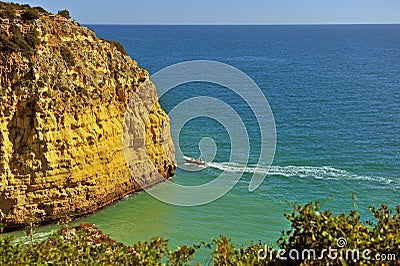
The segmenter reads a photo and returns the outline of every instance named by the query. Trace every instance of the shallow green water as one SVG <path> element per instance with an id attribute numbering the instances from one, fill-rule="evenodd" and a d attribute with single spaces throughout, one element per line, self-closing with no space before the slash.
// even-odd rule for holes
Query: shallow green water
<path id="1" fill-rule="evenodd" d="M 399 25 L 317 26 L 97 26 L 92 26 L 100 37 L 117 40 L 123 43 L 129 54 L 152 73 L 172 64 L 191 59 L 204 59 L 221 61 L 237 67 L 253 78 L 261 88 L 268 100 L 275 117 L 277 134 L 277 147 L 275 159 L 270 173 L 261 186 L 251 194 L 247 189 L 252 172 L 265 172 L 265 167 L 255 165 L 260 151 L 259 131 L 253 127 L 254 118 L 252 112 L 241 99 L 224 88 L 204 83 L 193 83 L 180 86 L 161 98 L 160 103 L 168 111 L 183 100 L 196 96 L 216 97 L 231 105 L 241 116 L 246 125 L 251 141 L 251 156 L 247 165 L 228 161 L 230 149 L 229 139 L 223 127 L 214 121 L 204 118 L 195 119 L 185 125 L 177 144 L 185 154 L 196 157 L 200 155 L 198 144 L 203 137 L 213 138 L 218 149 L 212 166 L 196 173 L 177 169 L 174 182 L 191 185 L 208 182 L 224 171 L 232 172 L 245 171 L 244 176 L 231 192 L 211 203 L 196 207 L 182 207 L 169 205 L 156 200 L 146 193 L 138 193 L 81 220 L 94 223 L 102 230 L 113 238 L 128 244 L 158 236 L 169 239 L 172 246 L 197 243 L 224 234 L 232 238 L 234 242 L 247 244 L 252 240 L 274 243 L 288 224 L 283 215 L 284 210 L 290 210 L 285 201 L 305 203 L 316 200 L 322 201 L 333 193 L 335 200 L 322 203 L 323 207 L 330 208 L 336 213 L 349 211 L 353 206 L 352 193 L 356 193 L 361 214 L 364 219 L 372 219 L 368 206 L 386 203 L 392 206 L 400 204 L 400 30 Z M 48 233 L 54 226 L 39 229 Z M 216 108 L 205 104 L 204 108 Z M 154 189 L 163 189 L 161 184 Z M 182 158 L 177 158 L 181 166 Z"/>

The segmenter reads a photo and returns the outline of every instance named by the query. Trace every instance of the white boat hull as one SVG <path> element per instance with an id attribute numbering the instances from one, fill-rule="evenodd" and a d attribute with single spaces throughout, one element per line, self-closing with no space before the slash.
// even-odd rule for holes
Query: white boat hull
<path id="1" fill-rule="evenodd" d="M 204 160 L 192 158 L 191 157 L 183 156 L 183 157 L 187 163 L 190 163 L 200 165 L 205 165 L 207 164 Z"/>

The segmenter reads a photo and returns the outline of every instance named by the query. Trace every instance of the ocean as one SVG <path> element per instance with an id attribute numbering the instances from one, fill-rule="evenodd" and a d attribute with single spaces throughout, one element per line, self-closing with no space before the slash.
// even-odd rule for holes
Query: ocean
<path id="1" fill-rule="evenodd" d="M 230 173 L 244 171 L 243 176 L 230 192 L 215 201 L 195 207 L 174 206 L 160 201 L 145 192 L 138 193 L 80 220 L 93 223 L 114 239 L 129 244 L 159 236 L 168 239 L 171 247 L 210 241 L 223 233 L 238 244 L 248 244 L 253 240 L 274 244 L 289 224 L 283 214 L 291 211 L 291 204 L 320 200 L 322 208 L 330 208 L 335 214 L 352 210 L 354 203 L 352 198 L 353 192 L 357 197 L 357 204 L 363 220 L 374 220 L 368 206 L 379 207 L 383 202 L 392 207 L 400 204 L 400 25 L 338 25 L 232 26 L 139 26 L 89 25 L 99 37 L 114 40 L 123 44 L 129 55 L 152 74 L 170 65 L 191 60 L 211 60 L 228 64 L 241 70 L 255 81 L 268 101 L 275 119 L 276 129 L 276 152 L 270 171 L 263 183 L 252 193 L 248 189 L 252 173 L 265 173 L 269 167 L 257 164 L 262 144 L 260 131 L 256 128 L 254 114 L 244 100 L 225 87 L 205 82 L 193 82 L 178 86 L 161 97 L 160 104 L 168 112 L 180 103 L 193 97 L 206 96 L 221 100 L 237 111 L 246 127 L 250 142 L 250 157 L 246 163 L 230 161 L 230 136 L 222 124 L 207 117 L 192 119 L 183 126 L 176 144 L 184 154 L 193 157 L 200 157 L 199 142 L 204 138 L 211 138 L 216 151 L 211 166 L 193 171 L 177 168 L 173 183 L 195 185 L 210 182 L 223 172 Z M 205 110 L 218 108 L 211 102 L 202 106 Z M 47 232 L 53 227 L 43 227 L 38 231 Z M 179 166 L 184 164 L 183 158 L 177 157 Z M 171 127 L 177 126 L 171 120 Z"/>

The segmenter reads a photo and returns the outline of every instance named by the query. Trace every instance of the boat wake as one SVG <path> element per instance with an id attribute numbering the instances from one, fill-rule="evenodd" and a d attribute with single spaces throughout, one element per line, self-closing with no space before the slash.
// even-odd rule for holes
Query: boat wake
<path id="1" fill-rule="evenodd" d="M 358 180 L 362 180 L 387 184 L 391 184 L 397 187 L 400 187 L 400 180 L 394 178 L 390 178 L 370 176 L 360 175 L 349 172 L 345 170 L 339 169 L 329 166 L 322 166 L 318 167 L 312 166 L 271 166 L 268 171 L 268 167 L 264 166 L 250 165 L 245 165 L 237 163 L 217 163 L 211 162 L 213 163 L 208 163 L 208 166 L 217 169 L 224 171 L 233 172 L 253 173 L 262 174 L 268 174 L 268 176 L 273 176 L 296 177 L 305 178 L 309 177 L 317 179 L 333 179 L 337 180 L 339 179 Z"/>

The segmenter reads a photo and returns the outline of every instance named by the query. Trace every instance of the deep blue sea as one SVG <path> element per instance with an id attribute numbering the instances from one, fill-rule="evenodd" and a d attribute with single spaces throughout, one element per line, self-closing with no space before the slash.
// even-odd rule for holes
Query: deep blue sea
<path id="1" fill-rule="evenodd" d="M 276 153 L 270 173 L 259 188 L 253 192 L 247 191 L 252 172 L 265 171 L 256 165 L 261 143 L 259 131 L 254 128 L 254 115 L 244 101 L 229 89 L 209 83 L 195 82 L 176 87 L 160 99 L 161 106 L 168 112 L 182 101 L 197 96 L 207 96 L 220 99 L 236 110 L 245 124 L 250 136 L 250 161 L 245 165 L 229 162 L 230 143 L 229 136 L 223 126 L 212 119 L 199 118 L 189 121 L 182 129 L 177 145 L 186 154 L 193 157 L 200 156 L 199 143 L 203 137 L 213 138 L 217 149 L 214 166 L 195 172 L 178 169 L 173 182 L 189 185 L 210 182 L 224 170 L 231 171 L 245 170 L 245 174 L 236 186 L 225 196 L 211 203 L 195 207 L 179 207 L 160 202 L 144 192 L 133 195 L 84 219 L 95 224 L 112 238 L 129 244 L 156 236 L 167 238 L 172 246 L 208 241 L 224 233 L 236 243 L 248 244 L 252 240 L 274 243 L 289 225 L 282 213 L 292 210 L 286 203 L 303 203 L 320 200 L 323 208 L 330 208 L 334 213 L 349 212 L 353 207 L 352 193 L 356 194 L 359 209 L 364 220 L 373 219 L 367 206 L 386 203 L 391 206 L 400 205 L 400 25 L 239 26 L 119 26 L 89 25 L 100 37 L 115 40 L 122 43 L 131 57 L 152 74 L 170 65 L 189 60 L 214 60 L 234 66 L 250 76 L 258 85 L 267 99 L 274 115 L 276 126 Z M 217 107 L 205 104 L 205 110 Z M 179 165 L 183 163 L 182 158 L 178 158 Z M 332 195 L 333 199 L 324 201 Z"/>

